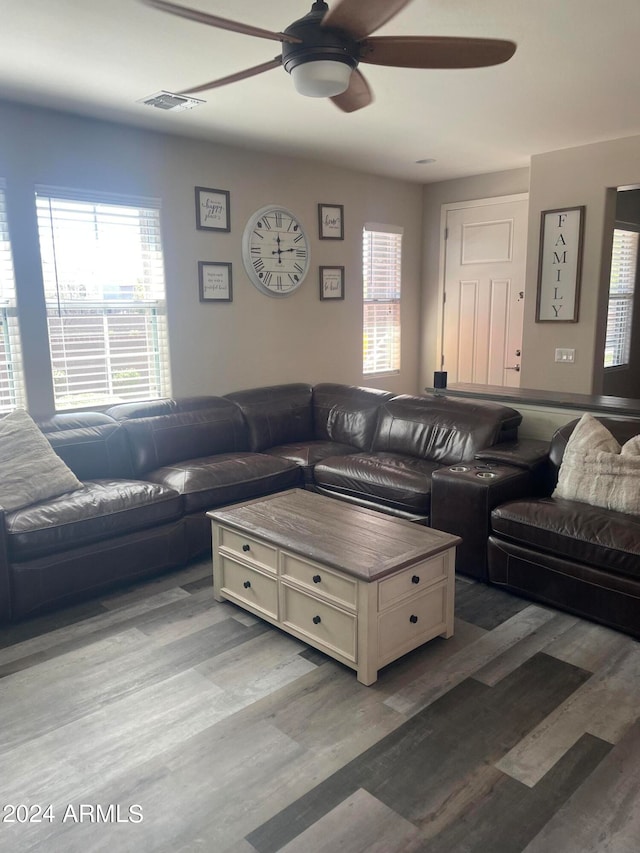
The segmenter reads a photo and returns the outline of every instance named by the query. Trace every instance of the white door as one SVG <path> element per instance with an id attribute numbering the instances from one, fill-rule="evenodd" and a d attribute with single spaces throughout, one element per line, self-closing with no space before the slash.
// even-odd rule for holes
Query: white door
<path id="1" fill-rule="evenodd" d="M 519 387 L 522 358 L 522 337 L 527 236 L 528 199 L 525 195 L 446 205 L 445 234 L 443 332 L 443 368 L 448 374 L 448 383 L 471 383 L 501 386 Z"/>

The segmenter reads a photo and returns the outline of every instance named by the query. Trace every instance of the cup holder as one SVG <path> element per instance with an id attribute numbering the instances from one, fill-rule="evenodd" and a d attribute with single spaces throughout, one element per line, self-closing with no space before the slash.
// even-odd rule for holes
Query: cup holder
<path id="1" fill-rule="evenodd" d="M 494 478 L 498 475 L 497 474 L 491 471 L 480 471 L 476 473 L 476 477 L 483 479 L 490 479 Z"/>
<path id="2" fill-rule="evenodd" d="M 471 469 L 470 468 L 466 466 L 456 465 L 458 466 L 451 466 L 449 470 L 453 472 L 467 472 Z"/>

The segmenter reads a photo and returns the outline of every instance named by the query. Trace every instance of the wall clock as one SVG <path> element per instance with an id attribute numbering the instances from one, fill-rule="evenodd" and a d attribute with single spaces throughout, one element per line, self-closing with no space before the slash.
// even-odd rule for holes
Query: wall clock
<path id="1" fill-rule="evenodd" d="M 310 251 L 308 238 L 300 222 L 294 214 L 281 206 L 269 205 L 255 212 L 250 218 L 245 228 L 242 241 L 242 254 L 244 266 L 251 281 L 261 292 L 274 297 L 288 296 L 300 287 L 309 269 L 310 261 Z"/>

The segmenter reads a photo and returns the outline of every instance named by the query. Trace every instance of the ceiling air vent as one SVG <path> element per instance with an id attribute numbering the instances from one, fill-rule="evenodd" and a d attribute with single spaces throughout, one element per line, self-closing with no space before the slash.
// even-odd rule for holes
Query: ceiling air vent
<path id="1" fill-rule="evenodd" d="M 191 109 L 207 101 L 202 100 L 175 94 L 165 91 L 148 96 L 136 102 L 167 111 L 181 111 Z"/>

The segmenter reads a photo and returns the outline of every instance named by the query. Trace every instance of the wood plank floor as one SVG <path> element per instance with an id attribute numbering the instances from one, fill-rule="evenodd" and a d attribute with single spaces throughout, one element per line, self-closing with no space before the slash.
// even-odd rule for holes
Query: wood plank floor
<path id="1" fill-rule="evenodd" d="M 199 561 L 183 570 L 81 606 L 0 630 L 0 851 L 62 853 L 97 851 L 243 853 L 522 853 L 636 853 L 640 848 L 640 644 L 623 635 L 459 577 L 454 637 L 435 640 L 384 669 L 373 687 L 359 685 L 353 672 L 232 605 L 213 601 L 209 561 Z"/>

